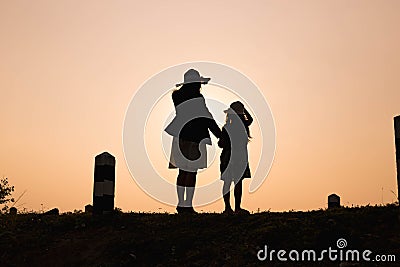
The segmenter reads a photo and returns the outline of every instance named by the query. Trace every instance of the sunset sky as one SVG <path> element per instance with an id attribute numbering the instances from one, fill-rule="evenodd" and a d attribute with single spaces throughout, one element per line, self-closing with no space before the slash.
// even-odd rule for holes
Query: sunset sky
<path id="1" fill-rule="evenodd" d="M 327 207 L 327 197 L 331 192 L 340 195 L 344 206 L 391 203 L 397 198 L 391 191 L 397 192 L 393 123 L 393 117 L 400 114 L 400 1 L 120 1 L 3 1 L 0 5 L 0 174 L 16 187 L 15 198 L 27 190 L 17 206 L 35 211 L 57 207 L 63 212 L 81 208 L 92 201 L 94 157 L 106 150 L 117 158 L 115 205 L 125 211 L 174 211 L 174 207 L 162 204 L 143 193 L 130 176 L 123 154 L 122 133 L 125 113 L 133 95 L 147 79 L 170 66 L 193 61 L 209 61 L 228 65 L 248 76 L 260 89 L 271 107 L 276 127 L 276 154 L 270 173 L 260 189 L 254 193 L 244 193 L 242 206 L 250 210 L 309 210 Z M 219 212 L 223 210 L 223 200 L 197 209 Z M 212 87 L 206 87 L 202 91 L 206 97 Z M 173 178 L 177 171 L 167 170 Z"/>

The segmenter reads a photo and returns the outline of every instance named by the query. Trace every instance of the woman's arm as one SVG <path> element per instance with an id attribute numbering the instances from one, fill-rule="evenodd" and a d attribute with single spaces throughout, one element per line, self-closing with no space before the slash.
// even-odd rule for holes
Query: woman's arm
<path id="1" fill-rule="evenodd" d="M 212 119 L 210 118 L 209 120 L 210 124 L 209 122 L 209 127 L 208 127 L 213 134 L 218 138 L 221 138 L 221 130 L 213 118 Z"/>
<path id="2" fill-rule="evenodd" d="M 202 104 L 202 111 L 199 110 L 199 114 L 206 119 L 207 122 L 206 127 L 218 138 L 222 137 L 221 136 L 221 130 L 215 121 L 212 115 L 208 109 L 206 105 L 205 100 L 203 96 L 201 96 Z"/>

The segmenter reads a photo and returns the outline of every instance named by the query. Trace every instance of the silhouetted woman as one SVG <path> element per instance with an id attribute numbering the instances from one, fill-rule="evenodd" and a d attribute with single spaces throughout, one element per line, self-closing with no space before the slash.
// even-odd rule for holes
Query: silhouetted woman
<path id="1" fill-rule="evenodd" d="M 200 92 L 202 84 L 207 84 L 210 78 L 203 78 L 195 69 L 190 69 L 184 75 L 184 82 L 176 85 L 179 89 L 173 91 L 172 96 L 175 108 L 176 115 L 170 124 L 166 127 L 165 131 L 169 134 L 173 136 L 171 151 L 169 168 L 178 168 L 179 172 L 177 178 L 177 192 L 178 198 L 177 213 L 196 213 L 193 208 L 192 204 L 196 181 L 196 177 L 198 169 L 207 168 L 207 156 L 206 145 L 211 145 L 209 130 L 219 139 L 221 131 L 213 118 L 206 105 L 204 97 Z"/>
<path id="2" fill-rule="evenodd" d="M 232 103 L 228 109 L 224 111 L 226 114 L 226 122 L 222 130 L 222 135 L 217 144 L 223 149 L 220 156 L 220 164 L 221 178 L 224 182 L 223 189 L 223 194 L 225 206 L 224 213 L 233 213 L 230 203 L 230 187 L 232 182 L 234 182 L 235 213 L 249 214 L 247 210 L 241 208 L 242 190 L 242 182 L 244 178 L 250 178 L 251 176 L 248 160 L 248 153 L 247 146 L 248 142 L 251 137 L 249 127 L 253 121 L 253 119 L 240 100 Z"/>

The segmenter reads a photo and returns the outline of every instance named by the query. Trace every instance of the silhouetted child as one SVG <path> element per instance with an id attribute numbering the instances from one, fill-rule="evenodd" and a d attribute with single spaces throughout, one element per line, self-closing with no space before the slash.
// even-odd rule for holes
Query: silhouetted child
<path id="1" fill-rule="evenodd" d="M 251 137 L 250 134 L 249 127 L 253 120 L 251 116 L 240 101 L 237 101 L 232 103 L 228 109 L 224 111 L 226 114 L 226 122 L 222 129 L 222 134 L 217 145 L 223 149 L 220 158 L 220 164 L 221 178 L 224 182 L 223 189 L 223 194 L 225 206 L 224 212 L 229 214 L 233 213 L 230 203 L 230 187 L 232 182 L 234 182 L 235 213 L 249 214 L 249 211 L 241 208 L 242 190 L 242 182 L 244 178 L 251 178 L 251 175 L 248 162 L 248 156 L 247 145 Z"/>

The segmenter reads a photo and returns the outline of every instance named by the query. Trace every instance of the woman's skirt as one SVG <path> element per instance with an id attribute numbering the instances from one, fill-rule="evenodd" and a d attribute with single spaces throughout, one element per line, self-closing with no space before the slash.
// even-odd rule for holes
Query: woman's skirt
<path id="1" fill-rule="evenodd" d="M 169 168 L 178 168 L 190 172 L 196 172 L 200 169 L 207 168 L 207 154 L 206 145 L 204 142 L 198 143 L 186 140 L 180 139 L 177 137 L 173 137 L 170 157 Z"/>

